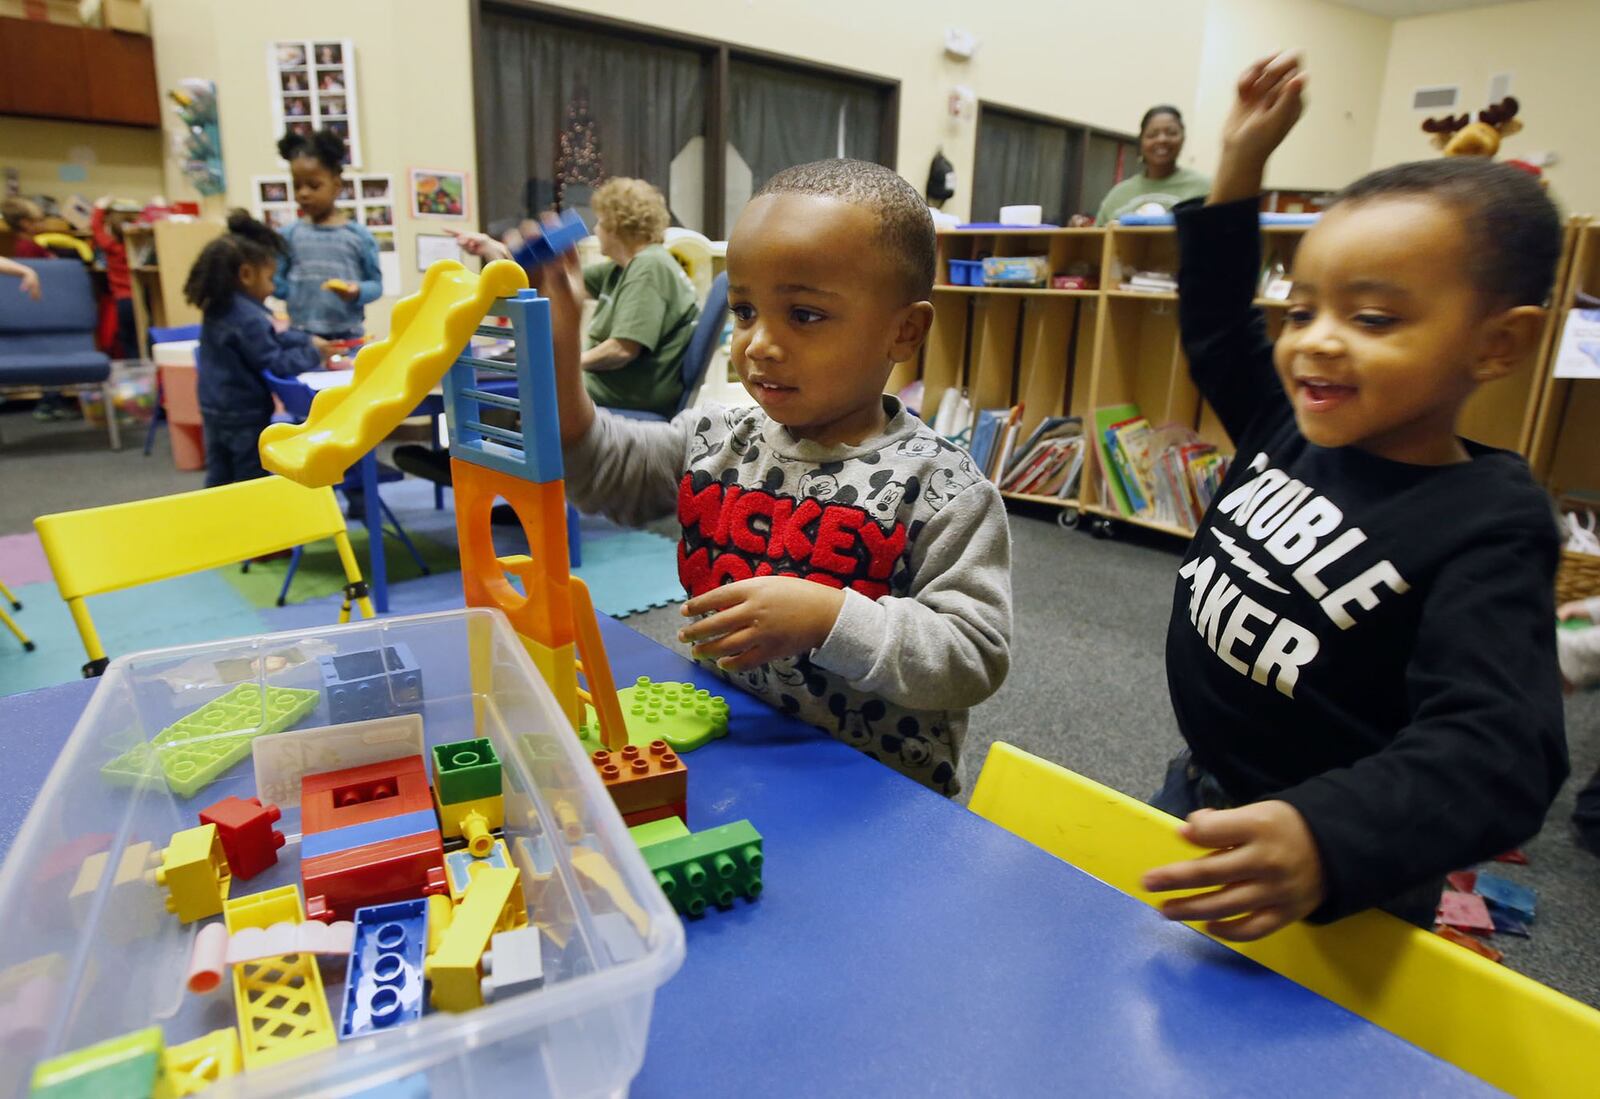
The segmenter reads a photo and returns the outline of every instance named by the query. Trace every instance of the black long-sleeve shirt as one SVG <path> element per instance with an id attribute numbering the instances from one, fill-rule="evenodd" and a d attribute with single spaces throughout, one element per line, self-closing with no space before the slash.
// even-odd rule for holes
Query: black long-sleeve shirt
<path id="1" fill-rule="evenodd" d="M 1235 463 L 1207 511 L 1179 573 L 1167 643 L 1168 683 L 1180 728 L 1195 757 L 1240 802 L 1281 798 L 1304 816 L 1320 850 L 1328 895 L 1313 918 L 1333 919 L 1376 904 L 1412 886 L 1508 849 L 1537 832 L 1568 768 L 1554 636 L 1553 578 L 1560 545 L 1548 503 L 1520 456 L 1465 441 L 1471 460 L 1442 467 L 1393 462 L 1351 447 L 1322 448 L 1304 439 L 1275 371 L 1263 317 L 1250 303 L 1259 267 L 1259 227 L 1254 200 L 1178 211 L 1180 327 L 1193 378 L 1238 447 Z"/>

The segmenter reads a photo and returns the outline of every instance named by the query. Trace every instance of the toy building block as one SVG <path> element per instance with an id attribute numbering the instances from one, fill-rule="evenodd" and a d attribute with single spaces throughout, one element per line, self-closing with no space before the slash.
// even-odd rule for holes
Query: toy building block
<path id="1" fill-rule="evenodd" d="M 422 718 L 417 714 L 403 714 L 384 718 L 282 732 L 258 737 L 251 743 L 257 795 L 287 810 L 300 805 L 302 779 L 307 775 L 345 769 L 412 756 L 425 754 Z"/>
<path id="2" fill-rule="evenodd" d="M 334 724 L 392 716 L 398 713 L 420 713 L 424 700 L 421 670 L 408 646 L 397 642 L 379 648 L 318 658 L 330 720 Z"/>
<path id="3" fill-rule="evenodd" d="M 355 913 L 355 939 L 351 950 L 339 1032 L 341 1041 L 420 1018 L 423 1010 L 423 967 L 428 936 L 428 902 L 420 898 L 395 903 L 361 908 Z"/>
<path id="4" fill-rule="evenodd" d="M 301 801 L 302 833 L 317 833 L 400 815 L 433 810 L 433 803 L 425 764 L 420 756 L 408 756 L 353 767 L 307 775 L 301 781 Z"/>
<path id="5" fill-rule="evenodd" d="M 492 833 L 504 828 L 504 798 L 497 794 L 493 796 L 468 801 L 437 805 L 438 819 L 444 836 L 465 838 L 470 853 L 479 857 L 486 857 L 493 847 L 494 837 Z"/>
<path id="6" fill-rule="evenodd" d="M 185 986 L 191 993 L 202 994 L 208 993 L 219 987 L 227 967 L 227 952 L 230 940 L 230 936 L 224 924 L 208 923 L 201 928 L 194 941 Z"/>
<path id="7" fill-rule="evenodd" d="M 232 982 L 244 1063 L 247 1069 L 260 1068 L 335 1045 L 337 1040 L 316 958 L 309 954 L 295 954 L 244 962 L 233 967 Z M 298 889 L 292 885 L 230 900 L 224 907 L 224 921 L 231 935 L 251 928 L 266 928 L 285 921 L 300 923 L 303 919 Z"/>
<path id="8" fill-rule="evenodd" d="M 474 867 L 490 867 L 507 868 L 512 866 L 504 840 L 496 838 L 487 856 L 482 858 L 476 857 L 466 848 L 447 852 L 445 856 L 445 866 L 450 898 L 453 903 L 460 903 L 470 883 Z"/>
<path id="9" fill-rule="evenodd" d="M 525 907 L 520 906 L 519 873 L 514 869 L 484 868 L 474 875 L 463 902 L 454 911 L 438 939 L 438 947 L 426 960 L 425 973 L 432 986 L 432 1003 L 435 1008 L 455 1012 L 465 1011 L 482 1005 L 480 960 L 495 933 L 526 925 L 527 915 Z"/>
<path id="10" fill-rule="evenodd" d="M 618 752 L 595 751 L 590 757 L 606 788 L 621 813 L 627 814 L 685 802 L 687 790 L 687 767 L 665 742 L 657 740 L 642 748 L 631 744 Z"/>
<path id="11" fill-rule="evenodd" d="M 335 278 L 330 278 L 323 281 L 321 289 L 338 293 L 349 293 L 358 289 L 358 285 L 347 280 Z"/>
<path id="12" fill-rule="evenodd" d="M 628 918 L 640 936 L 648 934 L 649 922 L 647 914 L 636 902 L 615 866 L 601 852 L 585 847 L 573 848 L 570 857 L 571 863 L 578 876 L 580 886 L 594 909 L 605 910 L 605 906 L 596 902 L 602 897 L 614 908 Z"/>
<path id="13" fill-rule="evenodd" d="M 684 821 L 676 816 L 661 819 L 629 827 L 630 835 L 641 849 L 663 841 L 688 837 L 691 833 Z"/>
<path id="14" fill-rule="evenodd" d="M 169 891 L 165 907 L 184 923 L 221 913 L 230 891 L 231 874 L 216 825 L 206 824 L 174 833 L 168 847 L 161 852 L 161 865 L 156 872 L 156 883 Z"/>
<path id="15" fill-rule="evenodd" d="M 441 838 L 436 828 L 428 832 L 339 851 L 301 861 L 302 880 L 307 896 L 307 918 L 325 921 L 350 919 L 357 908 L 423 896 L 447 893 Z"/>
<path id="16" fill-rule="evenodd" d="M 737 822 L 643 848 L 642 854 L 666 896 L 680 914 L 698 918 L 703 913 L 708 901 L 724 908 L 731 906 L 737 894 L 754 901 L 762 891 L 761 869 L 764 861 L 761 836 L 747 820 Z"/>
<path id="17" fill-rule="evenodd" d="M 543 966 L 541 932 L 535 927 L 526 927 L 516 930 L 496 933 L 492 938 L 490 949 L 483 954 L 480 961 L 483 976 L 480 982 L 480 990 L 485 1004 L 543 986 Z"/>
<path id="18" fill-rule="evenodd" d="M 195 794 L 250 752 L 250 743 L 255 737 L 286 730 L 314 709 L 320 694 L 316 691 L 242 683 L 161 731 L 150 743 L 137 745 L 102 767 L 102 775 L 112 782 L 138 783 L 158 769 L 173 792 L 188 798 Z"/>
<path id="19" fill-rule="evenodd" d="M 618 700 L 627 729 L 629 744 L 644 746 L 657 739 L 665 741 L 675 752 L 684 753 L 699 748 L 710 741 L 727 735 L 729 709 L 725 698 L 686 682 L 656 682 L 645 676 L 639 676 L 634 685 L 618 690 Z M 599 742 L 598 722 L 591 707 L 579 732 L 581 740 Z"/>
<path id="20" fill-rule="evenodd" d="M 338 921 L 328 924 L 312 920 L 302 922 L 282 921 L 267 927 L 247 927 L 233 934 L 228 939 L 225 957 L 226 964 L 233 965 L 266 957 L 301 953 L 347 957 L 352 948 L 355 928 L 353 921 Z"/>
<path id="21" fill-rule="evenodd" d="M 443 805 L 502 795 L 502 770 L 500 761 L 491 742 L 485 738 L 435 745 L 432 750 L 433 778 L 437 799 Z"/>
<path id="22" fill-rule="evenodd" d="M 631 813 L 622 814 L 624 822 L 629 828 L 644 824 L 671 819 L 676 819 L 687 823 L 686 801 L 660 806 Z"/>
<path id="23" fill-rule="evenodd" d="M 235 878 L 245 880 L 253 877 L 277 863 L 277 850 L 284 846 L 285 839 L 282 833 L 272 828 L 272 824 L 282 818 L 280 809 L 270 802 L 263 804 L 258 797 L 243 799 L 232 795 L 200 812 L 200 823 L 216 825 L 230 870 Z"/>
<path id="24" fill-rule="evenodd" d="M 227 1026 L 166 1050 L 164 1061 L 175 1095 L 181 1097 L 197 1093 L 224 1078 L 236 1075 L 242 1071 L 242 1058 L 237 1029 Z"/>
<path id="25" fill-rule="evenodd" d="M 144 1029 L 46 1060 L 37 1065 L 32 1076 L 30 1095 L 36 1099 L 87 1099 L 102 1096 L 172 1099 L 175 1093 L 167 1074 L 163 1038 L 159 1026 Z"/>
<path id="26" fill-rule="evenodd" d="M 162 854 L 149 842 L 141 842 L 124 848 L 117 860 L 117 866 L 105 902 L 105 910 L 117 913 L 117 919 L 101 923 L 115 943 L 134 941 L 154 932 L 165 909 L 164 900 L 155 884 L 154 870 L 161 865 Z M 68 896 L 68 908 L 75 926 L 81 930 L 87 927 L 109 866 L 109 852 L 98 852 L 85 858 Z"/>
<path id="27" fill-rule="evenodd" d="M 542 225 L 540 235 L 525 237 L 517 247 L 512 250 L 511 258 L 526 270 L 532 270 L 554 262 L 567 252 L 573 250 L 589 233 L 580 215 L 574 210 L 566 210 L 561 216 L 560 225 Z"/>

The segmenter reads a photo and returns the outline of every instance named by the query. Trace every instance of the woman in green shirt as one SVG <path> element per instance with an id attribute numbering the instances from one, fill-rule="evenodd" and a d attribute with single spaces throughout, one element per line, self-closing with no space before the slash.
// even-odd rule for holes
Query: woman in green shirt
<path id="1" fill-rule="evenodd" d="M 680 365 L 699 316 L 693 288 L 679 264 L 661 243 L 671 217 L 661 192 L 646 181 L 616 176 L 596 189 L 591 204 L 597 218 L 593 228 L 606 259 L 583 269 L 584 289 L 597 302 L 582 358 L 586 388 L 597 405 L 647 411 L 671 417 L 683 392 Z"/>
<path id="2" fill-rule="evenodd" d="M 1124 214 L 1168 211 L 1179 202 L 1207 195 L 1211 186 L 1210 178 L 1176 163 L 1184 145 L 1185 128 L 1178 108 L 1169 105 L 1158 105 L 1146 112 L 1140 126 L 1140 149 L 1143 171 L 1114 185 L 1100 205 L 1095 225 L 1104 226 Z"/>

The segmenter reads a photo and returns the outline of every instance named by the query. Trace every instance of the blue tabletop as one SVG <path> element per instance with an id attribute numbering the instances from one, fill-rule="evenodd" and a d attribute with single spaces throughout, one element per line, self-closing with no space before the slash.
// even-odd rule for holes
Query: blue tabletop
<path id="1" fill-rule="evenodd" d="M 1362 1094 L 1496 1094 L 1488 1086 L 1084 874 L 748 695 L 729 693 L 731 735 L 689 756 L 691 828 L 749 818 L 766 838 L 763 898 L 687 922 L 688 960 L 657 996 L 645 1064 L 631 1092 L 636 1097 L 705 1095 L 1057 1095 L 1162 1094 L 1305 1097 Z M 7 848 L 93 686 L 76 683 L 0 699 L 6 765 L 0 769 L 0 850 Z M 606 618 L 601 625 L 619 684 L 641 674 L 724 689 L 714 675 Z"/>

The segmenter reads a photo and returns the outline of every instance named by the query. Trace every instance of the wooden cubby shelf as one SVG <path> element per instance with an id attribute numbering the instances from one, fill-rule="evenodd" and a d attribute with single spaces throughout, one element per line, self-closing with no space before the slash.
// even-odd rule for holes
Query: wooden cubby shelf
<path id="1" fill-rule="evenodd" d="M 1005 492 L 1006 501 L 1052 506 L 1183 537 L 1193 533 L 1173 524 L 1122 514 L 1104 494 L 1099 452 L 1092 439 L 1095 409 L 1133 402 L 1152 425 L 1182 424 L 1227 453 L 1234 445 L 1190 380 L 1178 335 L 1176 293 L 1121 290 L 1121 282 L 1132 270 L 1177 271 L 1175 229 L 1145 226 L 1071 229 L 1018 228 L 949 230 L 938 233 L 938 279 L 949 279 L 949 260 L 976 260 L 988 256 L 1047 256 L 1052 273 L 1088 270 L 1101 281 L 1097 290 L 958 286 L 942 282 L 934 288 L 935 323 L 918 362 L 901 365 L 890 381 L 891 391 L 920 376 L 924 384 L 923 407 L 930 420 L 947 388 L 966 388 L 973 410 L 1024 404 L 1019 440 L 1048 416 L 1075 415 L 1084 421 L 1088 445 L 1076 499 Z M 1534 367 L 1481 387 L 1463 412 L 1462 433 L 1471 439 L 1526 454 L 1539 478 L 1557 492 L 1600 484 L 1600 382 L 1559 381 L 1550 376 L 1561 322 L 1579 290 L 1600 296 L 1600 223 L 1579 218 L 1568 223 L 1553 307 Z M 1306 226 L 1273 226 L 1262 229 L 1262 262 L 1289 270 Z M 1288 302 L 1255 298 L 1274 338 L 1284 323 Z"/>

